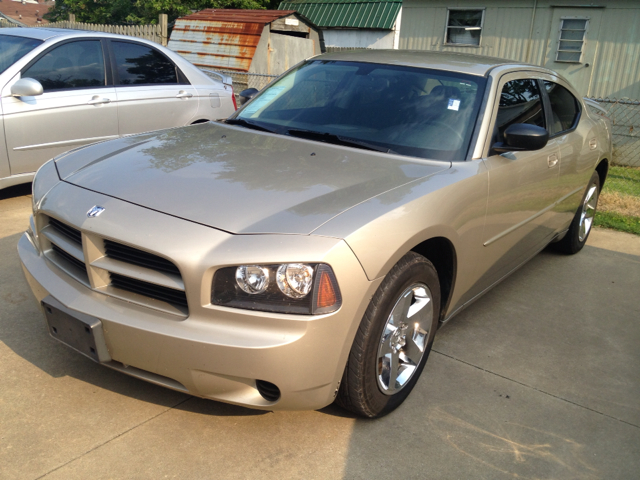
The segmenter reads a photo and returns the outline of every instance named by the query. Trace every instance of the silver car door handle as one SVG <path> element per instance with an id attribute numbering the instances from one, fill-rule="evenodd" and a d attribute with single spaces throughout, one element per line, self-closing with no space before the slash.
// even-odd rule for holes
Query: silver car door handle
<path id="1" fill-rule="evenodd" d="M 108 98 L 101 97 L 97 95 L 93 97 L 92 98 L 92 99 L 87 102 L 89 105 L 93 105 L 104 104 L 110 103 L 111 100 Z"/>
<path id="2" fill-rule="evenodd" d="M 549 168 L 555 167 L 558 163 L 558 159 L 556 154 L 551 154 L 553 155 L 549 155 L 548 160 L 548 164 Z"/>
<path id="3" fill-rule="evenodd" d="M 181 90 L 176 96 L 176 98 L 189 98 L 193 97 L 193 94 L 185 91 L 183 90 Z"/>

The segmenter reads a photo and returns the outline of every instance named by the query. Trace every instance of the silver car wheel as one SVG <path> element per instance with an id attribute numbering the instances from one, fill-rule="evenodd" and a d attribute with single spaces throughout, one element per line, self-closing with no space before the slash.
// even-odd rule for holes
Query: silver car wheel
<path id="1" fill-rule="evenodd" d="M 433 318 L 433 308 L 432 295 L 428 287 L 422 283 L 415 283 L 410 286 L 400 295 L 387 320 L 380 340 L 377 357 L 377 379 L 380 390 L 387 395 L 394 395 L 407 385 L 418 367 L 425 351 Z"/>
<path id="2" fill-rule="evenodd" d="M 578 237 L 579 241 L 583 242 L 589 233 L 592 226 L 596 210 L 598 199 L 598 188 L 596 184 L 590 185 L 583 204 L 580 219 Z"/>

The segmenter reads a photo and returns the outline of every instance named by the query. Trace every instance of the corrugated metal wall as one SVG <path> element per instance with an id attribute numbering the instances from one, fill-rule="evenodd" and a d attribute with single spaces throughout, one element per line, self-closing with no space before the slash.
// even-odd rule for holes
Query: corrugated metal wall
<path id="1" fill-rule="evenodd" d="M 530 41 L 529 36 L 535 0 L 489 1 L 483 3 L 465 0 L 403 0 L 404 15 L 400 36 L 400 49 L 451 51 L 493 56 L 542 65 L 546 64 L 548 50 L 554 47 L 559 25 L 553 25 L 553 7 L 575 6 L 570 12 L 578 16 L 591 14 L 597 9 L 582 7 L 586 2 L 579 0 L 564 0 L 560 2 L 549 0 L 538 1 Z M 640 99 L 640 1 L 620 0 L 602 0 L 594 4 L 606 7 L 598 10 L 602 13 L 596 53 L 591 73 L 585 67 L 585 74 L 591 74 L 588 91 L 581 92 L 590 96 Z M 453 7 L 486 8 L 480 46 L 461 47 L 444 45 L 447 9 Z"/>

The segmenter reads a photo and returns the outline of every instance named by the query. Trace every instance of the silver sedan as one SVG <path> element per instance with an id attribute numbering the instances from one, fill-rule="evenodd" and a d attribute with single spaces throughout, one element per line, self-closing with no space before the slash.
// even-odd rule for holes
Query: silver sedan
<path id="1" fill-rule="evenodd" d="M 549 244 L 568 254 L 579 252 L 587 240 L 611 157 L 610 122 L 596 104 L 586 103 L 562 77 L 547 69 L 486 57 L 398 51 L 365 51 L 323 55 L 302 63 L 268 86 L 226 121 L 129 137 L 78 149 L 44 165 L 35 177 L 31 227 L 17 245 L 27 279 L 43 309 L 50 335 L 95 361 L 135 377 L 198 396 L 260 409 L 316 409 L 334 401 L 365 418 L 385 415 L 400 405 L 414 387 L 425 365 L 437 329 Z"/>
<path id="2" fill-rule="evenodd" d="M 230 78 L 222 77 L 213 79 L 175 53 L 150 41 L 118 35 L 59 29 L 33 28 L 0 28 L 0 87 L 1 91 L 0 142 L 0 188 L 31 181 L 36 170 L 50 158 L 72 148 L 125 135 L 225 118 L 236 110 Z"/>

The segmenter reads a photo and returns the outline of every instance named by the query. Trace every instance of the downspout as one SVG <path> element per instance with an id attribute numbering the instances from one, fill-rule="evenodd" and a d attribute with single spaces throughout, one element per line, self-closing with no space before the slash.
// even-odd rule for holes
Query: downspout
<path id="1" fill-rule="evenodd" d="M 528 43 L 527 47 L 526 62 L 530 64 L 531 49 L 532 37 L 535 19 L 537 8 L 537 0 L 534 0 L 533 10 L 531 22 L 530 27 Z"/>
<path id="2" fill-rule="evenodd" d="M 395 29 L 394 34 L 393 45 L 393 49 L 398 49 L 399 47 L 399 40 L 401 24 L 402 12 L 402 7 L 400 7 L 394 27 Z"/>

